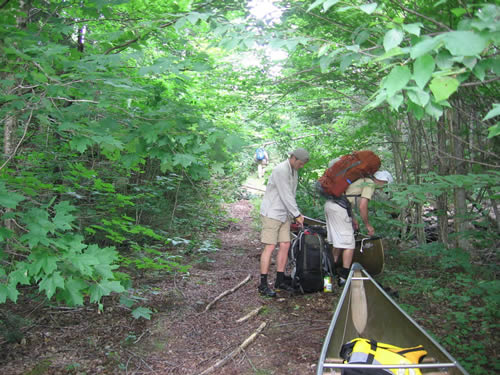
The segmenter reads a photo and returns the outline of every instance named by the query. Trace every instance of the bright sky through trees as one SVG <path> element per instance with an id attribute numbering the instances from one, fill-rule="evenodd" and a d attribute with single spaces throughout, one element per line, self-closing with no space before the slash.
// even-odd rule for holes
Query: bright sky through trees
<path id="1" fill-rule="evenodd" d="M 275 6 L 273 0 L 249 0 L 248 5 L 250 13 L 256 18 L 265 22 L 271 25 L 280 22 L 280 18 L 283 12 L 279 7 Z M 274 49 L 269 47 L 265 47 L 265 54 L 271 61 L 280 61 L 285 60 L 288 56 L 287 52 L 281 49 Z M 270 69 L 271 75 L 279 75 L 282 67 L 277 63 Z M 259 65 L 260 61 L 255 55 L 251 59 L 246 61 L 246 64 L 253 65 Z"/>
<path id="2" fill-rule="evenodd" d="M 265 21 L 269 23 L 276 23 L 280 22 L 280 18 L 282 14 L 281 9 L 275 6 L 273 0 L 249 0 L 248 4 L 251 14 L 257 18 Z"/>

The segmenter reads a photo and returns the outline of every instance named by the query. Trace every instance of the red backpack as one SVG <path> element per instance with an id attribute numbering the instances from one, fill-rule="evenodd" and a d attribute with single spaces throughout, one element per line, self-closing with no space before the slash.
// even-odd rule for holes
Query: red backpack
<path id="1" fill-rule="evenodd" d="M 323 175 L 319 180 L 321 187 L 326 194 L 339 197 L 346 191 L 349 185 L 358 179 L 371 176 L 380 168 L 381 162 L 379 157 L 374 152 L 367 150 L 362 151 L 358 151 L 351 154 L 342 156 L 338 161 L 325 171 Z"/>

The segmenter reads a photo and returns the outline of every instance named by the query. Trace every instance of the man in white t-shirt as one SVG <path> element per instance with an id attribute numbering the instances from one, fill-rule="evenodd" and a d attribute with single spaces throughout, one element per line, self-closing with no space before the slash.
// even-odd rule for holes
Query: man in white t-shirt
<path id="1" fill-rule="evenodd" d="M 393 176 L 387 171 L 379 171 L 374 174 L 373 179 L 369 178 L 363 178 L 356 181 L 349 186 L 343 196 L 340 200 L 327 200 L 325 204 L 325 215 L 327 227 L 327 241 L 332 245 L 334 262 L 339 262 L 339 256 L 342 260 L 342 267 L 339 271 L 339 285 L 343 285 L 347 279 L 354 255 L 355 243 L 354 231 L 358 229 L 359 225 L 352 212 L 351 207 L 357 207 L 361 218 L 365 226 L 369 236 L 374 236 L 375 230 L 369 221 L 368 206 L 377 186 L 381 187 L 388 183 L 393 182 Z"/>

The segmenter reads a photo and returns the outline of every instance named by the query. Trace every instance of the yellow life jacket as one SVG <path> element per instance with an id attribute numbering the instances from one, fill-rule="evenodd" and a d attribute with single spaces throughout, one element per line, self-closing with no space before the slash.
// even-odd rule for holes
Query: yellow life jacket
<path id="1" fill-rule="evenodd" d="M 362 338 L 356 338 L 343 345 L 341 349 L 340 356 L 344 359 L 344 363 L 371 364 L 381 364 L 396 365 L 417 364 L 421 362 L 427 353 L 422 345 L 409 348 L 403 348 L 388 344 L 377 342 L 378 341 Z M 381 371 L 357 369 L 351 373 L 355 374 L 383 374 L 406 375 L 422 375 L 420 369 L 416 368 L 409 368 L 403 369 L 399 368 L 376 369 Z M 349 371 L 344 371 L 343 374 L 349 374 Z"/>

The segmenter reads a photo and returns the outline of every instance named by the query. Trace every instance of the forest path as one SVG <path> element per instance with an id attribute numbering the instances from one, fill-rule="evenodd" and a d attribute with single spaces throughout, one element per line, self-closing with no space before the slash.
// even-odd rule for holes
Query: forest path
<path id="1" fill-rule="evenodd" d="M 294 296 L 284 293 L 273 299 L 263 298 L 257 292 L 261 246 L 258 231 L 252 219 L 252 204 L 244 199 L 228 205 L 227 210 L 230 224 L 217 233 L 219 242 L 218 251 L 208 251 L 189 271 L 189 275 L 179 274 L 170 277 L 149 270 L 136 284 L 133 291 L 140 304 L 155 311 L 150 320 L 132 318 L 129 310 L 120 305 L 117 296 L 104 299 L 104 312 L 98 313 L 92 305 L 72 309 L 50 307 L 34 299 L 14 304 L 3 304 L 1 313 L 21 317 L 30 323 L 23 331 L 24 337 L 16 343 L 0 342 L 0 373 L 5 375 L 80 374 L 160 374 L 199 375 L 220 361 L 227 359 L 224 365 L 209 373 L 225 375 L 277 374 L 302 375 L 315 374 L 319 354 L 340 293 L 336 287 L 333 293 L 319 293 Z M 233 354 L 259 327 L 264 328 L 246 347 Z M 237 321 L 259 307 L 260 313 L 241 322 Z M 275 266 L 273 261 L 270 273 L 270 282 L 274 282 Z M 231 289 L 235 290 L 214 302 L 217 297 Z"/>

